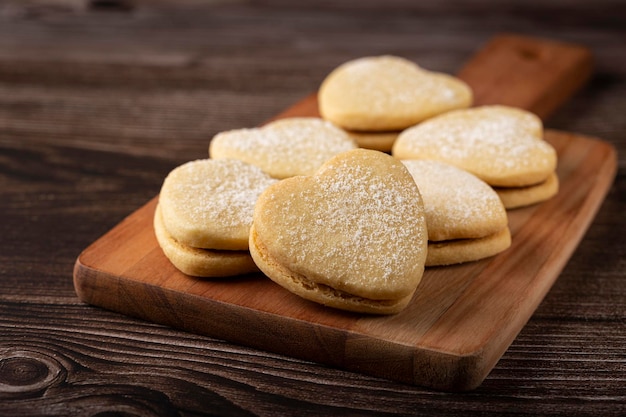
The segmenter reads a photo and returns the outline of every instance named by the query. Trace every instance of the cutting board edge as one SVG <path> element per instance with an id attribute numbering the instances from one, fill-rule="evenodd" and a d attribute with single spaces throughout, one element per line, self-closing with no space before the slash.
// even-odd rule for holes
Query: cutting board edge
<path id="1" fill-rule="evenodd" d="M 484 345 L 473 352 L 458 354 L 376 338 L 370 335 L 290 317 L 280 316 L 271 312 L 254 310 L 244 306 L 236 306 L 223 302 L 115 275 L 83 263 L 80 254 L 74 265 L 74 285 L 77 296 L 84 303 L 128 316 L 177 329 L 285 356 L 318 363 L 337 368 L 407 384 L 448 391 L 468 391 L 478 387 L 491 370 L 491 364 L 484 361 Z M 171 310 L 164 310 L 165 314 L 155 317 L 153 309 L 149 315 L 136 308 L 139 303 L 111 302 L 111 298 L 101 299 L 91 296 L 98 293 L 91 281 L 101 279 L 114 283 L 125 298 L 143 298 L 146 293 L 158 294 L 156 298 L 162 299 L 172 295 L 181 296 L 190 303 L 185 306 L 177 305 L 177 316 L 170 316 Z M 203 309 L 220 313 L 221 318 L 231 312 L 237 319 L 230 318 L 227 323 L 208 328 L 201 325 L 180 322 L 176 317 L 194 317 L 198 312 L 194 307 L 194 300 L 203 304 Z M 280 332 L 308 333 L 319 343 L 312 349 L 311 338 L 280 338 L 272 324 L 278 321 L 282 324 Z M 232 333 L 224 329 L 232 321 L 245 325 L 244 329 Z M 328 339 L 341 339 L 341 349 L 329 350 Z M 253 334 L 262 336 L 243 339 L 235 336 L 241 333 Z M 300 340 L 308 340 L 306 349 L 302 349 Z M 442 372 L 441 363 L 445 363 L 448 367 Z M 347 352 L 359 352 L 356 357 Z M 241 313 L 250 310 L 250 314 Z"/>

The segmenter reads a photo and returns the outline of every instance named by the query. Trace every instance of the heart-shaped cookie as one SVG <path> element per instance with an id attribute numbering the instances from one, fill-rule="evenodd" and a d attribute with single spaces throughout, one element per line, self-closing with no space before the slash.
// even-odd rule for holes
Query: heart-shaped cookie
<path id="1" fill-rule="evenodd" d="M 453 111 L 433 118 L 401 132 L 393 146 L 392 155 L 400 159 L 433 159 L 453 165 L 470 172 L 492 186 L 503 187 L 520 187 L 542 183 L 555 171 L 557 160 L 556 150 L 542 138 L 543 127 L 540 119 L 532 113 L 508 106 L 493 105 Z"/>
<path id="2" fill-rule="evenodd" d="M 265 188 L 278 181 L 269 176 L 257 167 L 238 160 L 222 160 L 202 159 L 188 162 L 172 170 L 164 180 L 159 196 L 159 204 L 165 230 L 175 239 L 182 244 L 197 248 L 227 250 L 247 250 L 249 230 L 252 220 L 252 215 L 257 198 Z"/>
<path id="3" fill-rule="evenodd" d="M 319 118 L 309 117 L 295 117 L 277 120 L 259 128 L 237 129 L 219 133 L 211 141 L 209 147 L 209 156 L 214 159 L 232 158 L 241 160 L 259 167 L 273 177 L 281 179 L 297 175 L 311 175 L 326 161 L 338 153 L 357 148 L 357 144 L 346 132 L 329 122 Z"/>
<path id="4" fill-rule="evenodd" d="M 427 248 L 427 233 L 422 199 L 414 180 L 401 162 L 379 151 L 357 149 L 337 155 L 324 164 L 315 175 L 289 178 L 272 185 L 262 193 L 255 207 L 250 237 L 250 251 L 256 264 L 271 279 L 288 290 L 304 298 L 333 307 L 360 312 L 387 314 L 398 312 L 408 304 L 422 277 Z"/>
<path id="5" fill-rule="evenodd" d="M 450 110 L 470 107 L 473 97 L 470 87 L 460 79 L 447 74 L 429 71 L 402 57 L 384 55 L 365 57 L 349 61 L 335 68 L 322 82 L 319 91 L 319 110 L 322 117 L 345 129 L 360 131 L 392 131 L 401 130 L 434 116 Z"/>

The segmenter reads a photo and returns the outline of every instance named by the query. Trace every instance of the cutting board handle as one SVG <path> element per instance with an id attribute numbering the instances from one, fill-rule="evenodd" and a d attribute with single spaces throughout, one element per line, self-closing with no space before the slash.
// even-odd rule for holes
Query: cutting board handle
<path id="1" fill-rule="evenodd" d="M 561 42 L 509 34 L 501 34 L 491 39 L 478 53 L 474 55 L 456 75 L 469 84 L 474 93 L 474 105 L 502 104 L 525 109 L 534 113 L 544 120 L 566 101 L 587 82 L 592 73 L 593 61 L 591 52 L 583 46 Z"/>

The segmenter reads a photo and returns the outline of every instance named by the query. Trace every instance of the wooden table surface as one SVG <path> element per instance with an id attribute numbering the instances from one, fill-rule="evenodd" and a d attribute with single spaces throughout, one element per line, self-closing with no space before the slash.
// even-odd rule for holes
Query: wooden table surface
<path id="1" fill-rule="evenodd" d="M 179 416 L 220 415 L 434 415 L 438 416 L 509 415 L 626 416 L 626 165 L 626 2 L 605 0 L 519 1 L 478 0 L 464 1 L 326 1 L 163 0 L 0 0 L 0 297 L 0 416 L 73 415 Z M 389 53 L 405 56 L 430 69 L 454 73 L 490 38 L 503 31 L 582 44 L 592 50 L 596 69 L 589 83 L 546 121 L 546 127 L 597 137 L 613 144 L 618 151 L 618 172 L 613 186 L 577 250 L 533 316 L 480 387 L 467 393 L 444 393 L 358 374 L 160 326 L 81 303 L 74 290 L 71 271 L 79 252 L 157 194 L 166 173 L 187 160 L 206 157 L 209 140 L 218 131 L 258 125 L 316 90 L 324 76 L 338 64 L 359 56 Z"/>

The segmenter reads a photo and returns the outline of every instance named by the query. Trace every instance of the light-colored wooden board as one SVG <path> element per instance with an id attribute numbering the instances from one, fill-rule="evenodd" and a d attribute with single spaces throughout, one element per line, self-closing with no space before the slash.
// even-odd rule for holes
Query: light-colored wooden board
<path id="1" fill-rule="evenodd" d="M 561 183 L 560 193 L 549 201 L 530 207 L 509 211 L 509 221 L 513 237 L 511 248 L 492 258 L 460 265 L 427 269 L 412 302 L 404 311 L 392 316 L 369 316 L 334 310 L 304 300 L 286 291 L 261 274 L 224 279 L 200 279 L 183 275 L 169 263 L 158 246 L 151 226 L 157 196 L 84 250 L 77 259 L 74 272 L 74 285 L 79 298 L 88 303 L 147 320 L 265 350 L 398 381 L 444 390 L 468 390 L 479 386 L 533 313 L 558 276 L 587 230 L 611 185 L 616 171 L 615 148 L 601 140 L 559 131 L 546 131 L 546 140 L 554 145 L 559 155 L 558 175 Z M 458 73 L 478 92 L 477 104 L 497 103 L 498 89 L 507 105 L 516 105 L 536 109 L 544 117 L 566 99 L 584 82 L 590 71 L 590 55 L 584 48 L 547 41 L 508 35 L 495 38 Z M 276 117 L 317 115 L 316 97 L 311 95 Z M 501 90 L 506 76 L 501 70 L 520 80 L 533 80 L 519 93 Z"/>

